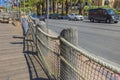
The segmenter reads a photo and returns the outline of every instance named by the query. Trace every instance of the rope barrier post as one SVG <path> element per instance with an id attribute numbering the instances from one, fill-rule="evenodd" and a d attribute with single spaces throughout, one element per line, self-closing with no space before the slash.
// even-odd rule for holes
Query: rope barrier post
<path id="1" fill-rule="evenodd" d="M 75 56 L 76 51 L 71 48 L 65 44 L 61 41 L 60 42 L 60 55 L 65 59 L 75 68 L 77 68 L 77 64 L 78 66 L 77 61 L 77 60 Z M 62 80 L 78 80 L 77 75 L 76 77 L 77 73 L 74 72 L 69 66 L 65 64 L 65 62 L 61 60 L 60 63 L 60 78 L 65 78 Z M 68 41 L 69 42 L 76 46 L 78 46 L 78 32 L 76 28 L 68 28 L 70 29 L 65 29 L 61 32 L 60 37 L 62 37 Z"/>

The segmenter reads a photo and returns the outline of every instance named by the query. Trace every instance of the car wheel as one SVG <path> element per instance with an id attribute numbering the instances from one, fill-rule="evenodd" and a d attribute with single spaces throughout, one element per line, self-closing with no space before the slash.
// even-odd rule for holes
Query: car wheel
<path id="1" fill-rule="evenodd" d="M 118 21 L 113 22 L 116 23 L 118 23 Z"/>
<path id="2" fill-rule="evenodd" d="M 90 22 L 94 22 L 94 19 L 92 18 L 91 17 Z"/>
<path id="3" fill-rule="evenodd" d="M 80 20 L 83 21 L 83 19 Z"/>
<path id="4" fill-rule="evenodd" d="M 70 20 L 72 19 L 68 17 L 68 20 Z"/>
<path id="5" fill-rule="evenodd" d="M 76 16 L 74 20 L 77 21 L 77 20 Z"/>
<path id="6" fill-rule="evenodd" d="M 110 19 L 106 19 L 106 23 L 111 23 L 111 20 Z"/>

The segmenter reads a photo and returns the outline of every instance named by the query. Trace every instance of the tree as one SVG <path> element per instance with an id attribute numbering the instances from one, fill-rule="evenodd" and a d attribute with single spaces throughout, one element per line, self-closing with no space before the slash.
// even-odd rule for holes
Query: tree
<path id="1" fill-rule="evenodd" d="M 42 9 L 42 16 L 45 12 L 47 7 L 45 9 L 45 5 L 48 5 L 46 3 L 48 2 L 45 0 L 44 2 L 43 0 L 41 1 Z"/>
<path id="2" fill-rule="evenodd" d="M 85 6 L 85 4 L 84 4 L 86 0 L 78 0 L 79 5 L 80 3 L 79 14 L 83 14 L 85 12 L 83 10 Z M 88 0 L 89 6 L 90 7 L 92 3 L 92 0 Z"/>
<path id="3" fill-rule="evenodd" d="M 86 1 L 84 0 L 78 0 L 79 5 L 80 3 L 79 8 L 79 14 L 83 15 L 81 14 L 83 14 L 84 5 L 82 4 Z"/>
<path id="4" fill-rule="evenodd" d="M 61 13 L 63 16 L 64 12 L 64 6 L 65 0 L 60 0 L 61 6 L 62 4 L 62 9 Z"/>
<path id="5" fill-rule="evenodd" d="M 74 9 L 74 13 L 76 10 L 76 3 L 79 1 L 77 0 L 73 0 Z"/>
<path id="6" fill-rule="evenodd" d="M 71 0 L 66 0 L 65 4 L 66 6 L 66 14 L 70 13 L 69 12 L 69 7 L 70 5 L 69 4 Z"/>
<path id="7" fill-rule="evenodd" d="M 40 1 L 38 1 L 36 5 L 37 11 L 37 15 L 40 15 Z"/>

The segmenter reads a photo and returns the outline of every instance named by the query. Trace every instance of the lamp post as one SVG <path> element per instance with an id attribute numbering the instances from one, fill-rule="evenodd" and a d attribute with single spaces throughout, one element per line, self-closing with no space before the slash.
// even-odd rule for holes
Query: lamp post
<path id="1" fill-rule="evenodd" d="M 20 7 L 20 3 L 21 5 L 20 0 L 18 0 L 18 15 L 20 20 L 20 11 L 21 13 Z"/>
<path id="2" fill-rule="evenodd" d="M 25 11 L 25 0 L 24 1 L 23 5 L 24 3 L 24 13 Z"/>
<path id="3" fill-rule="evenodd" d="M 48 34 L 48 26 L 49 14 L 49 0 L 47 0 L 47 21 L 46 22 L 47 32 Z"/>

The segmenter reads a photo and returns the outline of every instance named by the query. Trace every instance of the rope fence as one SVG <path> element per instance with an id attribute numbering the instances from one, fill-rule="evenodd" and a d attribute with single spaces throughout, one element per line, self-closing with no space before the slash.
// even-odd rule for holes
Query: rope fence
<path id="1" fill-rule="evenodd" d="M 40 24 L 34 24 L 35 20 L 33 21 L 31 17 L 28 17 L 28 21 L 29 27 L 28 33 L 29 35 L 25 37 L 31 37 L 31 38 L 33 41 L 37 52 L 43 66 L 47 75 L 50 80 L 120 80 L 120 68 L 115 65 L 111 64 L 112 63 L 108 61 L 97 56 L 92 54 L 78 46 L 78 36 L 77 29 L 65 29 L 61 32 L 60 36 L 55 36 L 54 33 L 49 30 L 44 26 L 43 26 Z M 40 21 L 39 23 L 41 23 Z"/>

